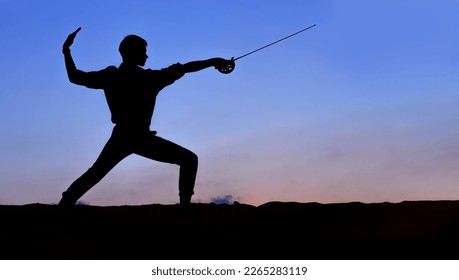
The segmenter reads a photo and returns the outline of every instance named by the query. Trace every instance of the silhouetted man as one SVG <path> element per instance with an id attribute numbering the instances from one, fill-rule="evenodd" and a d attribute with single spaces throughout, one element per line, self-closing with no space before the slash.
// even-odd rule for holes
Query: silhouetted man
<path id="1" fill-rule="evenodd" d="M 94 164 L 63 193 L 59 205 L 64 206 L 71 206 L 90 189 L 100 181 L 113 167 L 130 154 L 137 154 L 153 160 L 179 165 L 179 190 L 180 204 L 189 204 L 194 193 L 194 188 L 198 164 L 198 158 L 194 153 L 176 144 L 157 136 L 155 131 L 149 131 L 157 94 L 165 87 L 173 83 L 187 73 L 199 71 L 212 66 L 218 69 L 227 65 L 230 61 L 220 58 L 215 58 L 183 64 L 177 63 L 161 70 L 142 69 L 148 57 L 146 53 L 147 42 L 139 36 L 133 35 L 126 36 L 119 45 L 119 51 L 122 57 L 122 62 L 119 67 L 111 66 L 99 71 L 85 72 L 77 69 L 70 52 L 70 47 L 81 28 L 79 28 L 69 35 L 63 46 L 66 68 L 69 79 L 72 83 L 94 89 L 103 89 L 111 114 L 111 120 L 115 125 L 111 136 Z"/>

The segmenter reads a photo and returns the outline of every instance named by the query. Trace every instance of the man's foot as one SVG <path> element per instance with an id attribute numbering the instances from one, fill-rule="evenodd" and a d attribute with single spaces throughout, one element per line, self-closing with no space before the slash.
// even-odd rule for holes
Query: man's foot
<path id="1" fill-rule="evenodd" d="M 180 198 L 180 205 L 189 205 L 191 202 L 191 195 L 181 195 Z"/>
<path id="2" fill-rule="evenodd" d="M 58 204 L 58 206 L 63 207 L 70 207 L 74 205 L 75 204 L 75 200 L 74 202 L 73 200 L 68 198 L 69 197 L 64 194 L 66 193 L 64 193 L 61 199 Z"/>

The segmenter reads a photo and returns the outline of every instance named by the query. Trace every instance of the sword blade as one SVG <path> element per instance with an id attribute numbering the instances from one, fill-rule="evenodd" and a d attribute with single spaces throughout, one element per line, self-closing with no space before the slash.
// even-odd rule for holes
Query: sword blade
<path id="1" fill-rule="evenodd" d="M 240 56 L 232 60 L 235 61 L 249 55 L 259 51 L 270 46 L 280 42 L 298 34 L 316 26 L 316 24 L 311 25 L 301 30 L 289 35 L 271 43 L 257 49 Z"/>

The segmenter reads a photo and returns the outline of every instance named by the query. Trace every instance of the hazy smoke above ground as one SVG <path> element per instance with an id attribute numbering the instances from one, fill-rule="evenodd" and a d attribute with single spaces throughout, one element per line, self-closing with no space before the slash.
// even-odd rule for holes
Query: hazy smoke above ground
<path id="1" fill-rule="evenodd" d="M 78 200 L 76 203 L 76 205 L 89 206 L 90 206 L 90 203 L 86 201 L 82 200 Z"/>
<path id="2" fill-rule="evenodd" d="M 211 203 L 220 204 L 227 204 L 232 205 L 234 201 L 233 200 L 233 196 L 231 195 L 227 195 L 223 197 L 223 198 L 219 196 L 211 198 Z"/>

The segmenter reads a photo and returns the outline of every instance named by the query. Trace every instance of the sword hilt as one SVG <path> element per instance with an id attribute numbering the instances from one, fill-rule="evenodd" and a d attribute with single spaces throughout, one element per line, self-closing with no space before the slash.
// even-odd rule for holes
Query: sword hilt
<path id="1" fill-rule="evenodd" d="M 234 70 L 235 66 L 235 60 L 233 56 L 229 61 L 228 59 L 228 64 L 222 67 L 216 69 L 221 73 L 226 74 L 228 74 L 230 73 Z"/>

